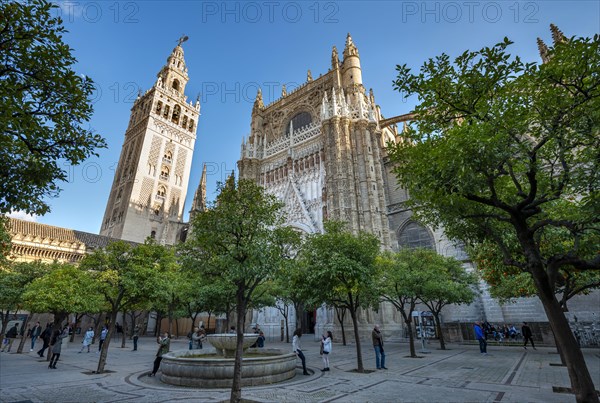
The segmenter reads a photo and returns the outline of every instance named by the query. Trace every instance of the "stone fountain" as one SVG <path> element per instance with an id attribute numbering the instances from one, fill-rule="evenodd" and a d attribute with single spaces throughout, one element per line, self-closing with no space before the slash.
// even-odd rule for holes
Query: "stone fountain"
<path id="1" fill-rule="evenodd" d="M 160 381 L 174 385 L 204 388 L 229 388 L 232 384 L 237 338 L 237 334 L 216 334 L 207 336 L 208 342 L 216 348 L 216 353 L 203 350 L 190 350 L 170 352 L 164 355 L 161 364 L 162 375 Z M 279 349 L 260 348 L 249 348 L 258 338 L 258 334 L 244 334 L 244 354 L 242 368 L 242 386 L 253 386 L 270 384 L 287 380 L 293 378 L 296 372 L 296 355 L 291 352 L 285 352 Z"/>

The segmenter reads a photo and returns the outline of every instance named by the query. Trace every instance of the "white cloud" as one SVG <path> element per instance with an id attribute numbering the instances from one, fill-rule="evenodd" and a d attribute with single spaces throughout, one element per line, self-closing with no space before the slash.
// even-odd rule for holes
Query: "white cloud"
<path id="1" fill-rule="evenodd" d="M 38 216 L 36 215 L 29 214 L 25 212 L 21 211 L 14 211 L 6 215 L 9 217 L 24 220 L 26 221 L 37 222 Z"/>

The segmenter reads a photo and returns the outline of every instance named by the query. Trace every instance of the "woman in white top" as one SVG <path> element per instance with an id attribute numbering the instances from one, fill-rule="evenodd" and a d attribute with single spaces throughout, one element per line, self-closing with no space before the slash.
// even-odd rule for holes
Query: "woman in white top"
<path id="1" fill-rule="evenodd" d="M 293 352 L 297 354 L 297 356 L 301 359 L 303 370 L 303 375 L 311 375 L 307 372 L 306 367 L 306 360 L 304 355 L 301 349 L 300 342 L 300 337 L 302 336 L 302 332 L 301 329 L 296 329 L 293 335 L 292 346 Z"/>
<path id="2" fill-rule="evenodd" d="M 79 353 L 83 352 L 86 347 L 87 347 L 87 351 L 89 354 L 90 350 L 90 346 L 92 342 L 94 336 L 94 332 L 93 327 L 89 327 L 84 336 L 82 343 L 82 348 L 79 352 Z"/>
<path id="3" fill-rule="evenodd" d="M 329 364 L 329 354 L 331 353 L 332 347 L 332 333 L 331 331 L 327 331 L 327 336 L 325 336 L 324 334 L 322 343 L 323 345 L 323 355 L 324 369 L 321 371 L 330 371 Z"/>

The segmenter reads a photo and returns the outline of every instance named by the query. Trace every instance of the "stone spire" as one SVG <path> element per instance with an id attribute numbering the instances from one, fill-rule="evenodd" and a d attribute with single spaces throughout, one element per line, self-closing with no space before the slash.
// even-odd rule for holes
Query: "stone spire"
<path id="1" fill-rule="evenodd" d="M 307 72 L 307 82 L 309 82 L 313 81 L 313 79 L 312 74 L 310 68 Z"/>
<path id="2" fill-rule="evenodd" d="M 350 56 L 355 56 L 359 57 L 359 56 L 357 48 L 353 42 L 353 41 L 351 36 L 349 32 L 347 35 L 346 42 L 343 54 L 344 59 L 345 59 Z"/>
<path id="3" fill-rule="evenodd" d="M 282 86 L 282 91 L 281 95 L 282 97 L 286 97 L 287 95 L 287 91 L 286 86 L 284 83 Z"/>
<path id="4" fill-rule="evenodd" d="M 549 51 L 548 46 L 544 43 L 542 39 L 538 37 L 537 40 L 538 47 L 539 53 L 543 63 L 547 63 L 549 59 L 549 55 L 548 57 Z"/>
<path id="5" fill-rule="evenodd" d="M 194 216 L 198 213 L 206 211 L 206 174 L 207 170 L 206 168 L 206 164 L 204 164 L 200 182 L 193 199 L 192 205 L 192 209 L 190 211 L 190 221 L 192 221 Z"/>
<path id="6" fill-rule="evenodd" d="M 337 69 L 339 66 L 339 57 L 338 52 L 336 46 L 333 46 L 332 51 L 331 61 L 333 70 L 334 69 Z"/>
<path id="7" fill-rule="evenodd" d="M 552 36 L 554 44 L 555 45 L 559 43 L 566 42 L 566 38 L 562 31 L 554 24 L 550 24 L 550 29 L 552 33 Z"/>

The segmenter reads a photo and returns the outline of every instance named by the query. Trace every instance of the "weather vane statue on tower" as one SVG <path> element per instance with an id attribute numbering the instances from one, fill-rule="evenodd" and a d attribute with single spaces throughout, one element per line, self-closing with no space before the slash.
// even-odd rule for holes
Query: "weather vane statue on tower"
<path id="1" fill-rule="evenodd" d="M 178 46 L 182 46 L 180 45 L 185 42 L 190 38 L 186 35 L 182 35 L 178 40 Z"/>

